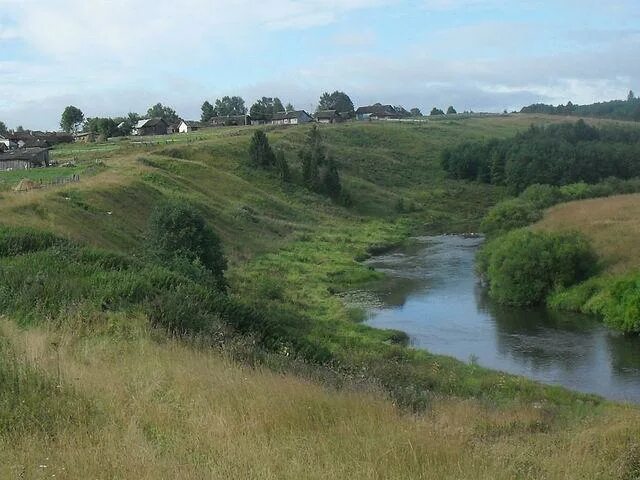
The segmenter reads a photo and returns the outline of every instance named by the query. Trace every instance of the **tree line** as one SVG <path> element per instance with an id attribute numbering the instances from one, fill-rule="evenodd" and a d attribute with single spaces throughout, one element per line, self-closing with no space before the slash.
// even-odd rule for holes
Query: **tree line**
<path id="1" fill-rule="evenodd" d="M 528 106 L 521 109 L 521 113 L 536 113 L 556 115 L 591 117 L 606 118 L 624 120 L 640 121 L 640 98 L 636 97 L 634 92 L 630 91 L 626 100 L 615 100 L 585 105 L 574 105 L 571 101 L 564 105 L 555 106 L 539 103 Z"/>
<path id="2" fill-rule="evenodd" d="M 510 139 L 466 142 L 444 151 L 441 158 L 442 167 L 451 178 L 471 180 L 506 186 L 513 192 L 520 192 L 530 185 L 537 184 L 560 185 L 580 182 L 595 183 L 609 177 L 615 177 L 625 179 L 640 176 L 640 130 L 619 126 L 593 127 L 580 120 L 575 123 L 568 123 L 545 126 L 534 126 Z"/>

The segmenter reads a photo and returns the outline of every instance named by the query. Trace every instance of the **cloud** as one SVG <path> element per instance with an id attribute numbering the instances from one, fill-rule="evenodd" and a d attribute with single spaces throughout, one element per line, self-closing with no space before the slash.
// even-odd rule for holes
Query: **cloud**
<path id="1" fill-rule="evenodd" d="M 0 118 L 13 127 L 19 123 L 35 128 L 55 128 L 61 110 L 68 104 L 77 104 L 88 116 L 121 114 L 131 110 L 143 112 L 151 104 L 160 101 L 174 106 L 182 116 L 198 118 L 201 101 L 225 94 L 242 94 L 248 102 L 263 95 L 276 96 L 310 110 L 322 91 L 347 90 L 356 103 L 385 102 L 429 109 L 433 106 L 492 111 L 515 108 L 538 101 L 584 103 L 625 96 L 630 87 L 640 91 L 640 32 L 630 19 L 639 18 L 640 6 L 632 0 L 613 0 L 604 4 L 595 0 L 525 0 L 516 3 L 503 0 L 219 0 L 137 0 L 0 0 L 0 37 L 0 54 L 14 55 L 0 57 Z M 600 19 L 584 27 L 579 20 L 550 26 L 528 20 L 529 9 L 545 6 L 550 17 L 558 4 Z M 429 12 L 438 12 L 438 29 L 405 27 L 403 22 L 414 17 L 429 25 Z M 515 22 L 501 11 L 520 12 Z"/>

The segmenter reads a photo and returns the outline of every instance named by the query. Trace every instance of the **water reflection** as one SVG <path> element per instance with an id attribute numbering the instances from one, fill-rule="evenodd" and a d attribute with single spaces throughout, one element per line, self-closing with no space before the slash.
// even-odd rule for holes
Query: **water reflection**
<path id="1" fill-rule="evenodd" d="M 485 366 L 527 376 L 546 383 L 560 384 L 574 389 L 603 395 L 615 399 L 640 402 L 640 341 L 636 338 L 628 338 L 610 331 L 588 316 L 552 312 L 542 309 L 517 309 L 496 305 L 479 286 L 473 270 L 475 253 L 482 240 L 448 236 L 420 238 L 403 251 L 377 257 L 368 264 L 386 273 L 388 279 L 372 291 L 380 301 L 369 309 L 369 325 L 403 330 L 411 336 L 414 345 L 437 353 L 450 355 L 465 361 L 472 356 Z"/>

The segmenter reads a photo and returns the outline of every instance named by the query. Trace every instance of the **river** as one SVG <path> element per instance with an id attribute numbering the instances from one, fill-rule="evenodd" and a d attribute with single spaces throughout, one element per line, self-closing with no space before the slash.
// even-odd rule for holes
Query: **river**
<path id="1" fill-rule="evenodd" d="M 488 299 L 474 272 L 474 255 L 483 240 L 456 236 L 418 237 L 407 248 L 370 259 L 368 265 L 386 274 L 386 279 L 364 295 L 368 315 L 367 324 L 374 327 L 402 330 L 409 335 L 413 346 L 490 368 L 528 377 L 547 384 L 558 384 L 577 391 L 598 394 L 613 400 L 640 403 L 640 339 L 626 337 L 607 328 L 589 316 L 552 312 L 544 308 L 531 309 L 509 308 L 497 305 Z"/>

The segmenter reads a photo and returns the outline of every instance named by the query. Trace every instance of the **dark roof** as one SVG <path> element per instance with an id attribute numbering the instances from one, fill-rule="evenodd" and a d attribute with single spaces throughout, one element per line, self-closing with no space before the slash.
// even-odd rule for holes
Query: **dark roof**
<path id="1" fill-rule="evenodd" d="M 391 105 L 375 105 L 360 107 L 356 110 L 356 114 L 360 115 L 364 114 L 368 114 L 380 116 L 394 116 L 398 114 L 395 108 Z"/>
<path id="2" fill-rule="evenodd" d="M 273 115 L 273 120 L 277 120 L 292 119 L 299 118 L 304 115 L 305 115 L 311 118 L 311 117 L 306 111 L 302 110 L 293 110 L 295 111 L 285 112 L 279 112 Z"/>
<path id="3" fill-rule="evenodd" d="M 154 127 L 158 125 L 162 122 L 166 126 L 168 126 L 167 122 L 162 118 L 152 118 L 148 119 L 144 119 L 139 121 L 135 128 L 147 128 Z"/>
<path id="4" fill-rule="evenodd" d="M 0 153 L 0 161 L 23 160 L 27 161 L 31 161 L 35 163 L 42 163 L 38 158 L 39 155 L 49 150 L 45 148 L 25 148 L 27 149 L 14 150 L 2 153 Z"/>
<path id="5" fill-rule="evenodd" d="M 202 122 L 198 121 L 190 121 L 185 120 L 181 121 L 183 122 L 188 126 L 194 128 L 201 128 L 205 126 L 206 125 Z"/>
<path id="6" fill-rule="evenodd" d="M 315 117 L 318 119 L 333 119 L 342 115 L 335 110 L 327 110 L 323 111 L 320 111 L 316 112 Z"/>

